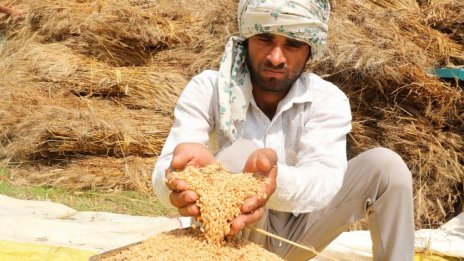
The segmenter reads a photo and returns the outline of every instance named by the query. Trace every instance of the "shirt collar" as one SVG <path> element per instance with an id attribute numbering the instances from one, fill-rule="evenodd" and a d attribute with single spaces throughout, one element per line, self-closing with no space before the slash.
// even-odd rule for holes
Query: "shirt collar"
<path id="1" fill-rule="evenodd" d="M 311 79 L 314 74 L 310 73 L 303 73 L 295 82 L 290 89 L 287 95 L 280 102 L 277 108 L 276 115 L 291 108 L 293 104 L 304 103 L 313 101 L 313 94 L 311 86 Z M 255 100 L 252 94 L 251 95 L 250 103 L 255 107 L 258 108 Z M 251 82 L 249 87 L 251 92 L 252 87 Z"/>
<path id="2" fill-rule="evenodd" d="M 300 103 L 313 102 L 313 94 L 311 90 L 311 73 L 303 73 L 295 82 L 290 89 L 289 92 L 283 100 L 279 103 L 278 107 L 277 112 L 287 110 L 293 106 L 293 104 Z"/>

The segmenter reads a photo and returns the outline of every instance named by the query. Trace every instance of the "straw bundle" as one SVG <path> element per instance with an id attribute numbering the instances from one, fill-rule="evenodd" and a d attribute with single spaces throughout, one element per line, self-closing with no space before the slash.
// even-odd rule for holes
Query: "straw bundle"
<path id="1" fill-rule="evenodd" d="M 114 100 L 128 108 L 135 109 L 153 109 L 161 114 L 171 116 L 180 93 L 187 83 L 187 79 L 179 73 L 168 68 L 152 67 L 111 67 L 100 64 L 93 61 L 86 61 L 80 65 L 84 68 L 70 77 L 60 81 L 59 85 L 69 89 L 73 93 L 80 96 L 92 97 L 91 96 L 110 98 Z"/>
<path id="2" fill-rule="evenodd" d="M 144 192 L 148 194 L 153 192 L 151 182 L 152 167 L 156 159 L 152 157 L 142 157 L 130 156 L 125 158 L 103 157 L 80 157 L 68 160 L 56 162 L 52 164 L 38 164 L 24 163 L 17 167 L 12 169 L 11 172 L 14 177 L 14 184 L 21 186 L 33 184 L 34 185 L 57 187 L 63 187 L 73 189 L 89 189 L 93 188 L 119 190 L 135 190 Z"/>
<path id="3" fill-rule="evenodd" d="M 232 34 L 236 34 L 238 30 L 236 18 L 237 0 L 206 1 L 204 0 L 197 0 L 197 5 L 194 5 L 183 14 L 181 19 L 179 19 L 179 23 L 185 26 L 185 33 L 191 37 L 191 42 L 177 46 L 173 49 L 168 50 L 164 50 L 158 53 L 153 62 L 157 63 L 165 61 L 171 61 L 173 66 L 182 68 L 186 75 L 192 76 L 206 69 L 218 69 L 219 62 L 228 38 Z M 189 1 L 178 1 L 184 4 L 192 5 Z"/>
<path id="4" fill-rule="evenodd" d="M 16 106 L 18 101 L 27 101 L 26 97 L 20 95 L 10 96 L 10 101 L 0 105 L 0 125 L 3 126 L 1 135 L 3 147 L 2 157 L 11 158 L 15 161 L 24 159 L 57 158 L 83 154 L 88 155 L 103 155 L 126 156 L 130 155 L 149 156 L 154 156 L 160 151 L 172 122 L 171 118 L 156 114 L 151 111 L 142 110 L 134 112 L 125 109 L 82 100 L 74 100 L 74 107 L 71 103 L 74 99 L 62 99 L 62 103 L 69 100 L 69 104 L 63 105 L 56 104 L 50 99 L 37 100 L 35 105 L 21 106 Z"/>
<path id="5" fill-rule="evenodd" d="M 382 130 L 380 131 L 386 136 L 383 145 L 396 151 L 408 160 L 408 164 L 415 175 L 414 189 L 415 193 L 416 215 L 418 224 L 438 225 L 437 220 L 445 220 L 459 214 L 461 210 L 459 204 L 462 204 L 462 184 L 464 175 L 464 168 L 462 164 L 464 160 L 464 141 L 462 136 L 456 133 L 438 130 L 432 126 L 424 119 L 409 117 L 398 117 L 399 113 L 394 111 L 389 111 L 386 119 L 379 122 L 379 126 Z"/>
<path id="6" fill-rule="evenodd" d="M 42 44 L 34 42 L 30 42 L 15 50 L 14 54 L 0 62 L 0 66 L 6 69 L 0 73 L 4 75 L 5 80 L 13 82 L 48 82 L 53 83 L 51 88 L 65 90 L 78 96 L 110 98 L 118 103 L 134 109 L 153 109 L 165 115 L 172 115 L 175 104 L 180 93 L 187 81 L 181 74 L 168 68 L 154 67 L 112 67 L 88 58 L 74 54 L 70 48 L 60 43 Z M 8 46 L 18 44 L 14 40 Z M 16 71 L 12 75 L 10 71 Z"/>
<path id="7" fill-rule="evenodd" d="M 168 20 L 156 15 L 156 10 L 142 8 L 138 5 L 132 5 L 122 0 L 73 1 L 57 0 L 49 0 L 45 1 L 29 1 L 31 7 L 26 21 L 31 30 L 42 36 L 42 42 L 49 42 L 62 41 L 68 46 L 80 53 L 91 56 L 116 66 L 137 65 L 143 65 L 147 63 L 151 54 L 179 43 L 185 36 Z"/>
<path id="8" fill-rule="evenodd" d="M 79 64 L 81 60 L 81 58 L 72 53 L 71 49 L 60 43 L 42 44 L 35 42 L 33 38 L 25 42 L 18 40 L 8 40 L 4 45 L 4 51 L 0 53 L 1 60 L 0 63 L 0 76 L 4 77 L 6 83 L 13 83 L 21 82 L 26 83 L 46 81 L 53 82 L 70 77 L 76 73 L 81 68 Z"/>
<path id="9" fill-rule="evenodd" d="M 461 44 L 464 44 L 464 2 L 460 1 L 452 0 L 430 0 L 426 3 L 422 4 L 424 20 L 426 24 L 450 36 L 452 39 Z"/>

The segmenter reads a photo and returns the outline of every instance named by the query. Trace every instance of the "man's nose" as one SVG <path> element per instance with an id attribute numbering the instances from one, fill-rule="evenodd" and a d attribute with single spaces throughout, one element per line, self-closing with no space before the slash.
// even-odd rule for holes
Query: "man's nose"
<path id="1" fill-rule="evenodd" d="M 273 48 L 271 52 L 267 57 L 267 59 L 271 62 L 273 66 L 278 66 L 286 63 L 286 58 L 283 51 L 281 47 L 277 46 Z"/>

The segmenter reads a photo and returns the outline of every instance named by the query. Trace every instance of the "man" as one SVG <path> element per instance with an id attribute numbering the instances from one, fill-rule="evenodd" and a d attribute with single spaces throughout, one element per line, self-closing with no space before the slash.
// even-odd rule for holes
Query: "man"
<path id="1" fill-rule="evenodd" d="M 241 0 L 238 9 L 240 37 L 231 37 L 226 47 L 219 71 L 206 71 L 193 78 L 180 97 L 175 112 L 175 121 L 155 168 L 153 179 L 155 190 L 161 202 L 168 206 L 176 207 L 181 215 L 195 217 L 201 213 L 195 202 L 199 196 L 187 188 L 184 180 L 178 180 L 165 184 L 173 169 L 183 169 L 186 165 L 203 166 L 220 159 L 230 170 L 252 172 L 268 176 L 273 181 L 264 189 L 270 197 L 258 200 L 257 196 L 246 199 L 241 209 L 242 214 L 232 221 L 231 234 L 241 232 L 244 237 L 289 260 L 307 260 L 316 254 L 250 231 L 246 226 L 252 225 L 301 244 L 311 246 L 320 251 L 353 222 L 367 215 L 373 242 L 374 260 L 412 260 L 414 234 L 411 174 L 399 156 L 390 150 L 382 148 L 371 149 L 346 163 L 346 135 L 351 129 L 351 114 L 348 99 L 336 86 L 311 73 L 302 73 L 306 63 L 321 57 L 326 42 L 329 12 L 329 1 L 307 0 L 284 1 L 280 0 Z M 217 144 L 218 150 L 210 152 L 213 144 Z"/>

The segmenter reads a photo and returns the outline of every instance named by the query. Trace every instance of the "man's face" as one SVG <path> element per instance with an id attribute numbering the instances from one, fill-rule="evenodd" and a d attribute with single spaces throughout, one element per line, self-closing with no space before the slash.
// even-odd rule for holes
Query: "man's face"
<path id="1" fill-rule="evenodd" d="M 310 48 L 308 44 L 284 36 L 266 33 L 252 36 L 248 39 L 247 58 L 247 65 L 249 70 L 252 83 L 254 88 L 259 88 L 265 91 L 274 92 L 287 92 L 303 71 L 306 62 L 310 54 Z"/>

